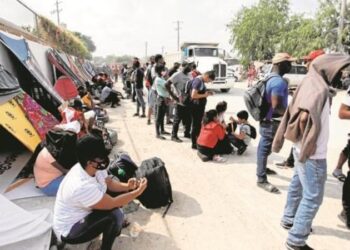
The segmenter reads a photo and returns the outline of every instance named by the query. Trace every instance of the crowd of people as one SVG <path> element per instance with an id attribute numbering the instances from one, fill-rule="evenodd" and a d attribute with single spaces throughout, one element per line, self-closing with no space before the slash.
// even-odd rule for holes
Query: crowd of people
<path id="1" fill-rule="evenodd" d="M 312 222 L 322 203 L 327 175 L 327 145 L 330 132 L 329 117 L 334 91 L 330 86 L 337 85 L 341 79 L 342 73 L 350 64 L 350 57 L 345 55 L 325 54 L 319 51 L 310 53 L 307 59 L 308 73 L 295 91 L 291 93 L 283 76 L 289 72 L 294 59 L 288 53 L 277 53 L 272 60 L 272 72 L 266 77 L 265 92 L 266 111 L 264 117 L 259 122 L 259 132 L 260 136 L 257 152 L 257 161 L 256 174 L 258 187 L 270 193 L 279 193 L 279 189 L 268 181 L 268 176 L 277 173 L 267 167 L 268 158 L 272 151 L 279 153 L 286 139 L 294 143 L 287 160 L 279 165 L 295 168 L 289 188 L 285 207 L 280 226 L 290 231 L 286 242 L 287 249 L 313 249 L 305 243 L 312 229 Z M 94 86 L 88 85 L 78 88 L 79 96 L 73 101 L 71 106 L 62 109 L 62 121 L 61 128 L 67 127 L 77 134 L 78 142 L 76 148 L 78 162 L 68 169 L 61 165 L 46 147 L 42 148 L 37 157 L 34 168 L 34 173 L 37 186 L 47 195 L 56 197 L 54 213 L 54 228 L 56 233 L 63 242 L 74 244 L 90 241 L 100 234 L 103 234 L 102 249 L 111 249 L 115 239 L 120 233 L 122 228 L 128 225 L 120 208 L 139 196 L 147 186 L 147 179 L 136 180 L 132 178 L 126 184 L 109 177 L 106 170 L 109 165 L 108 151 L 102 137 L 93 133 L 94 127 L 90 120 L 85 118 L 84 111 L 93 111 L 99 114 L 105 114 L 104 105 L 120 105 L 121 93 L 113 89 L 113 82 L 107 74 L 102 73 L 93 77 Z M 176 144 L 183 142 L 179 135 L 179 127 L 183 125 L 184 137 L 191 141 L 191 146 L 203 162 L 211 161 L 224 162 L 228 159 L 223 156 L 235 153 L 242 155 L 255 137 L 258 131 L 249 123 L 249 111 L 241 110 L 233 117 L 226 120 L 227 101 L 218 102 L 215 109 L 206 110 L 207 98 L 215 93 L 207 89 L 206 84 L 215 80 L 215 73 L 211 71 L 199 73 L 194 64 L 186 61 L 176 63 L 168 70 L 162 55 L 154 55 L 148 64 L 141 66 L 139 58 L 134 58 L 131 68 L 124 67 L 122 71 L 123 87 L 128 97 L 137 104 L 134 117 L 144 118 L 148 125 L 153 125 L 156 139 L 166 140 L 168 135 Z M 350 140 L 340 155 L 338 164 L 332 175 L 344 183 L 342 199 L 343 209 L 339 216 L 350 229 L 350 172 L 345 176 L 342 171 L 342 167 L 347 160 L 350 167 Z M 342 119 L 350 119 L 350 90 L 340 108 L 338 116 Z M 165 131 L 165 123 L 172 124 L 172 132 Z"/>

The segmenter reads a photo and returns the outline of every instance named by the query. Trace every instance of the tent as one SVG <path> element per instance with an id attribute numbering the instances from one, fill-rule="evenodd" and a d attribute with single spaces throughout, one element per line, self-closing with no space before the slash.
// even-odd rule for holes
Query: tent
<path id="1" fill-rule="evenodd" d="M 22 91 L 17 80 L 17 79 L 2 67 L 0 67 L 0 125 L 16 138 L 33 153 L 36 147 L 46 135 L 47 131 L 60 122 L 55 117 L 44 109 L 26 93 Z"/>
<path id="2" fill-rule="evenodd" d="M 67 101 L 74 98 L 78 96 L 78 92 L 76 87 L 73 81 L 69 77 L 62 75 L 64 76 L 60 76 L 56 82 L 54 87 L 58 94 L 66 101 Z"/>

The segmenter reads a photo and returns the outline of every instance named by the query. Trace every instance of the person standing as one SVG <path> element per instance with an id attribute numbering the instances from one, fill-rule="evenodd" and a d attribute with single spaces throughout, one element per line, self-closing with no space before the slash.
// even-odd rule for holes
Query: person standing
<path id="1" fill-rule="evenodd" d="M 182 64 L 182 70 L 174 74 L 168 79 L 166 83 L 166 87 L 168 91 L 171 96 L 176 102 L 174 122 L 173 123 L 172 135 L 171 139 L 176 142 L 183 142 L 178 136 L 178 131 L 180 123 L 183 122 L 185 127 L 184 136 L 190 139 L 190 133 L 191 119 L 190 108 L 188 103 L 184 102 L 186 87 L 187 83 L 189 83 L 190 79 L 189 72 L 190 74 L 192 65 L 185 61 Z"/>
<path id="2" fill-rule="evenodd" d="M 139 116 L 142 118 L 146 117 L 145 114 L 145 102 L 143 96 L 144 95 L 143 90 L 143 85 L 144 73 L 142 69 L 141 67 L 140 69 L 140 63 L 139 61 L 135 61 L 133 67 L 134 67 L 135 81 L 135 89 L 137 105 L 136 114 L 135 112 L 134 116 Z M 142 108 L 142 115 L 139 114 L 140 108 Z"/>
<path id="3" fill-rule="evenodd" d="M 156 137 L 159 139 L 163 140 L 167 139 L 162 135 L 170 135 L 170 133 L 166 132 L 164 129 L 164 118 L 167 111 L 167 104 L 170 100 L 169 96 L 170 97 L 165 85 L 166 81 L 163 76 L 164 72 L 164 68 L 165 69 L 163 64 L 159 64 L 154 67 L 156 68 L 155 69 L 156 77 L 154 81 L 154 85 L 156 86 L 157 95 L 156 108 Z"/>
<path id="4" fill-rule="evenodd" d="M 274 137 L 283 115 L 288 105 L 288 85 L 285 79 L 282 78 L 284 74 L 290 72 L 291 68 L 291 63 L 294 59 L 287 53 L 277 53 L 272 60 L 273 65 L 272 72 L 268 77 L 268 80 L 266 84 L 265 96 L 268 106 L 268 111 L 266 116 L 260 123 L 260 133 L 261 137 L 259 143 L 257 153 L 257 186 L 271 193 L 278 193 L 279 191 L 276 187 L 269 183 L 267 178 L 267 174 L 276 174 L 274 171 L 267 168 L 267 163 L 268 157 L 271 153 L 271 148 Z"/>
<path id="5" fill-rule="evenodd" d="M 331 99 L 331 94 L 329 86 L 336 84 L 340 81 L 341 71 L 346 67 L 350 65 L 350 56 L 338 54 L 329 54 L 318 57 L 311 65 L 310 69 L 306 76 L 298 87 L 277 131 L 273 144 L 273 151 L 278 153 L 282 147 L 285 139 L 294 142 L 293 150 L 295 161 L 294 174 L 289 186 L 287 200 L 281 222 L 281 226 L 289 231 L 287 240 L 285 244 L 287 249 L 293 250 L 306 249 L 313 249 L 305 243 L 310 233 L 313 220 L 321 204 L 322 204 L 327 176 L 327 147 L 330 129 L 329 122 Z"/>
<path id="6" fill-rule="evenodd" d="M 215 94 L 211 91 L 208 91 L 205 84 L 211 82 L 215 80 L 215 71 L 209 71 L 202 75 L 201 75 L 192 80 L 191 89 L 191 105 L 190 105 L 192 125 L 191 129 L 192 149 L 197 149 L 197 139 L 200 133 L 202 120 L 204 115 L 207 101 L 207 97 Z"/>
<path id="7" fill-rule="evenodd" d="M 341 220 L 345 223 L 348 229 L 350 229 L 350 170 L 345 177 L 345 175 L 344 174 L 344 179 L 342 198 L 343 211 L 341 212 L 339 216 Z M 343 102 L 340 108 L 339 113 L 339 118 L 341 119 L 345 119 L 349 120 L 350 118 L 350 87 L 347 92 L 346 98 Z M 342 155 L 339 161 L 344 161 L 344 163 L 347 159 L 349 169 L 350 167 L 350 141 L 348 138 L 348 143 L 344 150 L 343 149 Z"/>

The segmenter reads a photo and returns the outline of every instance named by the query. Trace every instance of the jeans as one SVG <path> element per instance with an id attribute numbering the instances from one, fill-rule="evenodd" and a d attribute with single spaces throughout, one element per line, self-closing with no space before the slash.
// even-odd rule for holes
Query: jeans
<path id="1" fill-rule="evenodd" d="M 203 117 L 205 112 L 205 106 L 203 105 L 192 104 L 191 106 L 191 110 L 192 128 L 191 132 L 192 146 L 197 145 L 197 139 L 200 133 L 201 126 Z"/>
<path id="2" fill-rule="evenodd" d="M 188 106 L 184 106 L 177 104 L 175 108 L 175 115 L 173 123 L 172 137 L 176 138 L 178 137 L 177 133 L 178 135 L 179 126 L 181 122 L 182 121 L 185 127 L 184 135 L 188 135 L 190 134 L 191 124 L 191 118 L 190 109 Z"/>
<path id="3" fill-rule="evenodd" d="M 231 154 L 233 150 L 233 148 L 230 143 L 229 139 L 226 136 L 223 140 L 219 140 L 215 146 L 214 148 L 209 148 L 204 146 L 198 145 L 197 146 L 200 153 L 208 157 L 209 160 L 212 160 L 214 155 Z"/>
<path id="4" fill-rule="evenodd" d="M 295 166 L 294 173 L 288 191 L 287 202 L 285 206 L 284 213 L 282 220 L 282 223 L 293 224 L 293 226 L 289 232 L 287 242 L 293 245 L 300 246 L 304 246 L 311 229 L 312 222 L 323 200 L 325 184 L 327 177 L 327 164 L 326 159 L 318 160 L 309 159 L 304 163 L 298 162 L 299 155 L 294 149 Z"/>
<path id="5" fill-rule="evenodd" d="M 95 210 L 88 215 L 86 217 L 75 224 L 73 226 L 67 237 L 62 236 L 61 238 L 63 242 L 70 244 L 79 244 L 93 240 L 95 238 L 102 233 L 103 235 L 101 250 L 108 250 L 112 249 L 112 246 L 116 237 L 120 235 L 124 218 L 124 214 L 120 208 L 117 208 L 109 211 Z"/>
<path id="6" fill-rule="evenodd" d="M 164 130 L 164 118 L 167 111 L 166 98 L 159 96 L 157 97 L 156 112 L 156 135 L 159 136 L 161 131 L 162 133 Z"/>
<path id="7" fill-rule="evenodd" d="M 63 175 L 62 175 L 53 180 L 46 186 L 40 189 L 45 195 L 50 196 L 56 196 L 59 186 L 62 181 L 64 177 Z"/>
<path id="8" fill-rule="evenodd" d="M 136 91 L 137 107 L 137 112 L 135 113 L 139 114 L 139 111 L 141 107 L 142 109 L 142 114 L 145 114 L 145 102 L 143 96 L 143 89 L 137 89 L 137 87 L 135 91 Z"/>
<path id="9" fill-rule="evenodd" d="M 279 126 L 279 122 L 261 122 L 260 125 L 260 133 L 261 137 L 259 143 L 257 151 L 257 172 L 258 182 L 266 182 L 267 180 L 266 172 L 267 162 L 268 157 L 271 153 L 272 145 L 272 143 L 278 127 Z"/>

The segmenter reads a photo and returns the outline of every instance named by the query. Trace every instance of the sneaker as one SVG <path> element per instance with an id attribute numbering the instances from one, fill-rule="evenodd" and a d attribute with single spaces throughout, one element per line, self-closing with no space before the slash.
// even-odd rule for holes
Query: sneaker
<path id="1" fill-rule="evenodd" d="M 166 140 L 166 138 L 160 135 L 158 135 L 155 137 L 162 140 Z"/>
<path id="2" fill-rule="evenodd" d="M 338 216 L 339 219 L 345 224 L 348 229 L 350 229 L 350 220 L 348 220 L 344 210 L 342 210 L 342 211 Z"/>
<path id="3" fill-rule="evenodd" d="M 162 131 L 161 134 L 164 135 L 170 135 L 170 133 L 165 131 Z"/>
<path id="4" fill-rule="evenodd" d="M 214 162 L 223 163 L 227 161 L 227 158 L 223 157 L 219 155 L 215 155 L 213 158 L 213 160 Z"/>
<path id="5" fill-rule="evenodd" d="M 140 114 L 136 113 L 132 116 L 136 117 L 139 116 L 139 115 Z"/>
<path id="6" fill-rule="evenodd" d="M 248 146 L 243 146 L 239 148 L 237 152 L 238 155 L 241 155 L 246 151 L 247 147 Z"/>
<path id="7" fill-rule="evenodd" d="M 189 134 L 184 134 L 184 138 L 186 138 L 191 139 L 191 135 Z"/>
<path id="8" fill-rule="evenodd" d="M 147 115 L 143 114 L 139 117 L 141 118 L 145 118 L 146 116 Z"/>
<path id="9" fill-rule="evenodd" d="M 177 137 L 172 137 L 171 140 L 175 142 L 181 143 L 183 141 Z"/>
<path id="10" fill-rule="evenodd" d="M 293 168 L 294 166 L 294 164 L 291 164 L 287 161 L 282 161 L 284 162 L 276 163 L 275 165 L 280 167 L 289 168 Z"/>
<path id="11" fill-rule="evenodd" d="M 286 241 L 285 245 L 288 250 L 312 250 L 314 249 L 310 247 L 306 244 L 303 246 L 299 246 L 293 245 L 287 242 Z"/>
<path id="12" fill-rule="evenodd" d="M 277 175 L 277 172 L 269 168 L 266 168 L 266 174 L 269 175 Z"/>

